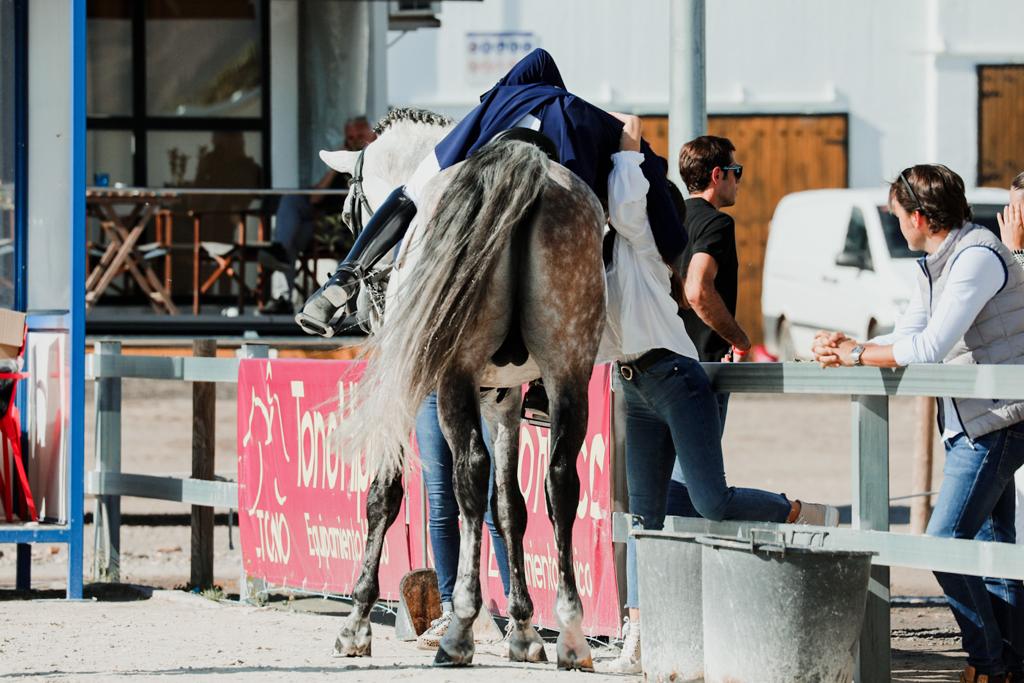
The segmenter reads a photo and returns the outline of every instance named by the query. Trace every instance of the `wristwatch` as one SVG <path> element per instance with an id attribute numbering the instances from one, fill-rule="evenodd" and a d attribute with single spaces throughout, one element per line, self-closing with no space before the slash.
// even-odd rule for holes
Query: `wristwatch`
<path id="1" fill-rule="evenodd" d="M 863 353 L 865 349 L 865 346 L 861 344 L 856 344 L 852 349 L 850 353 L 850 358 L 854 366 L 858 366 L 862 365 L 861 358 Z"/>

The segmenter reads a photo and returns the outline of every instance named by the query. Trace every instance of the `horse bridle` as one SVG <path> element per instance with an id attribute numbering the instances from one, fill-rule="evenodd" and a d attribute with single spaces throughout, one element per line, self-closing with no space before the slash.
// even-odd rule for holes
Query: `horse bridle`
<path id="1" fill-rule="evenodd" d="M 365 148 L 358 154 L 349 185 L 349 189 L 353 196 L 352 223 L 351 228 L 357 237 L 363 230 L 363 212 L 364 208 L 368 215 L 374 213 L 368 202 L 366 194 L 363 188 L 363 167 Z"/>

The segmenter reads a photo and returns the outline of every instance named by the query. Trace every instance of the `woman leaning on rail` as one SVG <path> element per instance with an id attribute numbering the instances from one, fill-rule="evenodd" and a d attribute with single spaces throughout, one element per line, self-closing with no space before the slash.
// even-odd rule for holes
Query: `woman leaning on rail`
<path id="1" fill-rule="evenodd" d="M 818 332 L 812 347 L 816 359 L 823 367 L 866 365 L 891 368 L 915 363 L 976 364 L 1024 364 L 1024 272 L 1009 248 L 987 229 L 973 223 L 961 177 L 943 165 L 918 165 L 903 170 L 889 187 L 889 208 L 898 219 L 901 231 L 911 249 L 924 252 L 910 303 L 891 334 L 860 343 L 838 332 Z M 944 398 L 939 401 L 939 422 L 946 453 L 943 481 L 927 532 L 931 536 L 1015 543 L 1015 506 L 1014 473 L 1024 462 L 1024 400 L 1001 400 Z M 960 629 L 968 663 L 959 680 L 964 683 L 1000 683 L 1024 681 L 1024 588 L 1021 581 L 935 572 Z M 1020 204 L 1000 218 L 1005 236 L 1016 226 L 1020 238 Z"/>

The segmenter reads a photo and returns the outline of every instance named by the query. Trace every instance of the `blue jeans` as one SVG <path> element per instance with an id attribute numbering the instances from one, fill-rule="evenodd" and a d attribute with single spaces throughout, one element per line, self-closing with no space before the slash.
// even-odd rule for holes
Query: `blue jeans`
<path id="1" fill-rule="evenodd" d="M 424 402 L 417 417 L 416 434 L 422 466 L 422 474 L 428 498 L 429 516 L 428 528 L 438 581 L 441 603 L 451 602 L 457 574 L 460 544 L 459 510 L 453 487 L 453 454 L 441 431 L 438 419 L 436 394 L 431 393 Z M 490 504 L 494 481 L 494 469 L 492 460 L 488 493 L 488 507 L 484 520 L 490 531 L 496 560 L 506 596 L 509 591 L 509 574 L 507 550 L 503 539 L 494 524 Z M 486 424 L 482 424 L 485 443 L 490 453 L 491 445 Z"/>
<path id="2" fill-rule="evenodd" d="M 790 501 L 783 495 L 760 490 L 731 487 L 726 483 L 721 445 L 721 424 L 719 406 L 707 376 L 698 361 L 672 353 L 643 372 L 636 371 L 631 380 L 622 382 L 627 414 L 626 425 L 626 470 L 630 512 L 634 517 L 634 524 L 646 529 L 662 529 L 666 510 L 667 490 L 674 462 L 679 463 L 694 508 L 700 516 L 716 521 L 730 519 L 785 522 L 791 510 Z M 638 608 L 635 544 L 631 538 L 627 543 L 627 607 Z"/>
<path id="3" fill-rule="evenodd" d="M 294 290 L 295 270 L 294 263 L 309 244 L 314 234 L 316 213 L 308 195 L 284 195 L 278 206 L 272 240 L 281 244 L 285 249 L 290 267 L 283 272 L 287 280 L 289 289 Z"/>
<path id="4" fill-rule="evenodd" d="M 692 503 L 686 485 L 681 466 L 677 460 L 674 465 L 668 488 L 666 516 L 700 517 Z M 719 392 L 714 395 L 718 405 L 722 434 L 723 436 L 730 394 L 726 392 Z"/>
<path id="5" fill-rule="evenodd" d="M 978 438 L 972 443 L 963 433 L 946 442 L 946 456 L 943 481 L 927 531 L 931 536 L 1015 543 L 1015 506 L 1014 473 L 1024 462 L 1024 422 L 1012 426 Z M 962 634 L 962 645 L 968 656 L 968 662 L 981 673 L 996 674 L 1006 671 L 1021 672 L 1024 652 L 1024 588 L 1021 581 L 935 572 Z"/>

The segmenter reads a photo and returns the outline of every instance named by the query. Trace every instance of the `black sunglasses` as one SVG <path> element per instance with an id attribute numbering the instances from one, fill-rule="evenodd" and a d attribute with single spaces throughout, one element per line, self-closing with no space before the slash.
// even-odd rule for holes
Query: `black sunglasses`
<path id="1" fill-rule="evenodd" d="M 915 210 L 921 213 L 922 215 L 927 216 L 927 212 L 924 210 L 923 205 L 913 188 L 905 176 L 902 170 L 899 175 L 900 178 L 911 197 L 918 207 Z"/>
<path id="2" fill-rule="evenodd" d="M 737 181 L 741 179 L 743 170 L 743 166 L 739 164 L 732 164 L 734 165 L 722 166 L 720 167 L 724 173 L 732 170 Z"/>

